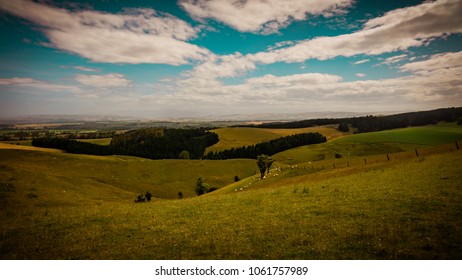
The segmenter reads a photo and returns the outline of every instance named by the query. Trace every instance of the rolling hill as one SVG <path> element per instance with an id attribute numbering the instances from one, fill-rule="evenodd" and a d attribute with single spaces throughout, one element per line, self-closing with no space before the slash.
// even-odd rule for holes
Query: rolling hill
<path id="1" fill-rule="evenodd" d="M 336 151 L 344 154 L 353 164 L 339 168 L 308 168 L 302 164 L 295 168 L 278 159 L 271 173 L 263 180 L 257 180 L 255 160 L 202 161 L 198 160 L 150 160 L 131 157 L 73 155 L 60 152 L 2 144 L 0 151 L 0 217 L 2 221 L 0 225 L 0 259 L 460 259 L 462 250 L 462 220 L 462 193 L 459 186 L 462 181 L 462 152 L 454 147 L 439 144 L 455 141 L 453 136 L 460 137 L 460 128 L 452 124 L 441 124 L 436 126 L 353 135 L 333 139 L 310 150 L 287 151 L 274 156 L 283 158 L 284 153 L 291 153 L 292 162 L 306 162 L 306 158 L 322 159 L 316 153 L 324 154 L 326 158 Z M 200 175 L 206 183 L 224 188 L 199 197 L 194 196 L 195 182 Z M 390 161 L 384 160 L 353 165 L 355 159 L 383 157 L 382 151 L 392 152 L 390 146 L 396 149 Z M 136 195 L 147 190 L 164 199 L 155 198 L 151 203 L 133 203 Z M 414 147 L 428 151 L 419 157 L 412 155 Z M 188 199 L 176 199 L 178 191 L 182 191 Z M 233 177 L 238 174 L 243 180 L 233 183 Z M 315 163 L 331 163 L 330 158 Z"/>

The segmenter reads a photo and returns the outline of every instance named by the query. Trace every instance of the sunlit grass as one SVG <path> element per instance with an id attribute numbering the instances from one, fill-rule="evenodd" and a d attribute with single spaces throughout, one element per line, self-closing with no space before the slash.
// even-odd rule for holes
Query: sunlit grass
<path id="1" fill-rule="evenodd" d="M 291 135 L 303 133 L 318 132 L 331 139 L 346 135 L 346 133 L 341 132 L 331 126 L 327 126 L 325 127 L 312 127 L 296 129 L 268 129 L 262 128 L 240 127 L 236 127 L 220 128 L 212 131 L 219 135 L 219 142 L 216 144 L 207 148 L 206 153 L 213 151 L 218 151 L 245 146 L 254 145 L 263 142 L 269 141 L 278 138 Z"/>
<path id="2" fill-rule="evenodd" d="M 371 135 L 368 141 L 351 141 L 351 152 L 340 159 L 330 158 L 309 162 L 305 155 L 293 163 L 274 162 L 271 173 L 259 181 L 254 160 L 201 161 L 183 160 L 150 160 L 131 157 L 109 156 L 105 157 L 46 152 L 32 148 L 21 150 L 0 149 L 0 258 L 5 259 L 458 259 L 462 258 L 462 191 L 462 152 L 453 144 L 433 146 L 419 144 L 417 157 L 413 146 L 397 146 L 402 152 L 390 154 L 388 159 Z M 227 187 L 199 197 L 194 196 L 194 188 L 198 176 L 202 176 L 205 182 Z M 164 199 L 155 198 L 150 203 L 133 203 L 134 196 L 147 190 Z M 321 148 L 312 145 L 313 151 L 334 153 L 340 151 Z M 345 142 L 354 135 L 325 143 Z M 182 191 L 186 199 L 176 199 L 178 191 Z M 233 178 L 237 174 L 242 180 L 234 183 Z"/>

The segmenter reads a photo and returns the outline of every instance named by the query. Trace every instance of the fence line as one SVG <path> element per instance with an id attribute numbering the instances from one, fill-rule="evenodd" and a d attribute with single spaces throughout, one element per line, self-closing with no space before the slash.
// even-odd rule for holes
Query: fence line
<path id="1" fill-rule="evenodd" d="M 308 173 L 312 173 L 324 170 L 364 166 L 380 163 L 385 163 L 400 160 L 409 160 L 419 158 L 423 158 L 427 156 L 451 152 L 456 152 L 460 151 L 459 143 L 456 141 L 450 144 L 427 147 L 417 148 L 413 150 L 394 153 L 381 154 L 364 157 L 335 158 L 328 160 L 309 162 L 304 162 L 284 167 L 275 167 L 281 171 L 286 170 L 300 171 Z"/>

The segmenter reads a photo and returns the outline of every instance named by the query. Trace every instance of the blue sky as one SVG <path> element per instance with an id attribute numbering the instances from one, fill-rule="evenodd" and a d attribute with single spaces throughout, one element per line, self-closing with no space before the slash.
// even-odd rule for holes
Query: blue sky
<path id="1" fill-rule="evenodd" d="M 154 118 L 194 117 L 263 114 L 281 114 L 336 111 L 365 113 L 421 110 L 462 105 L 462 0 L 421 1 L 311 0 L 248 0 L 108 1 L 0 0 L 0 117 L 40 114 L 82 114 L 119 115 Z"/>

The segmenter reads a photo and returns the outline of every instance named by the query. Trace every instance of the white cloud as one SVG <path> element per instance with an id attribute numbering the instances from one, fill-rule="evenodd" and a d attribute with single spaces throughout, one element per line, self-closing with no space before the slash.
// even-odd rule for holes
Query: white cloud
<path id="1" fill-rule="evenodd" d="M 94 72 L 98 71 L 98 69 L 92 68 L 81 66 L 74 66 L 73 68 L 81 71 L 90 72 Z"/>
<path id="2" fill-rule="evenodd" d="M 356 65 L 365 63 L 370 61 L 370 59 L 365 59 L 363 60 L 357 61 L 352 64 L 355 64 Z"/>
<path id="3" fill-rule="evenodd" d="M 428 59 L 422 61 L 412 62 L 405 64 L 400 67 L 401 71 L 406 72 L 412 72 L 417 74 L 426 76 L 433 75 L 438 72 L 445 71 L 451 71 L 451 73 L 458 73 L 462 77 L 462 51 L 458 52 L 453 52 L 438 54 L 432 56 Z"/>
<path id="4" fill-rule="evenodd" d="M 462 83 L 459 79 L 462 75 L 462 52 L 435 55 L 424 61 L 414 62 L 405 64 L 400 67 L 401 71 L 410 72 L 408 76 L 387 79 L 373 80 L 362 80 L 346 82 L 339 76 L 320 73 L 310 73 L 282 76 L 268 75 L 250 78 L 239 84 L 227 85 L 220 83 L 212 83 L 208 84 L 192 83 L 186 88 L 180 85 L 168 95 L 156 95 L 146 101 L 154 106 L 161 104 L 176 104 L 181 107 L 191 103 L 204 105 L 202 112 L 225 114 L 235 112 L 251 113 L 260 112 L 294 112 L 347 110 L 362 112 L 397 110 L 411 110 L 453 106 L 457 104 L 462 104 Z M 357 73 L 358 77 L 363 78 L 367 75 L 363 73 Z"/>
<path id="5" fill-rule="evenodd" d="M 80 90 L 79 88 L 74 86 L 68 85 L 58 84 L 45 81 L 28 78 L 22 78 L 17 77 L 13 78 L 0 78 L 0 86 L 12 88 L 27 88 L 48 91 L 60 92 L 64 91 L 69 92 L 79 92 Z"/>
<path id="6" fill-rule="evenodd" d="M 386 60 L 382 63 L 385 64 L 389 65 L 397 63 L 406 59 L 407 57 L 407 55 L 405 54 L 400 54 L 402 55 L 393 56 L 386 59 L 384 59 Z"/>
<path id="7" fill-rule="evenodd" d="M 127 86 L 131 84 L 130 80 L 126 79 L 124 75 L 117 73 L 112 73 L 105 75 L 85 75 L 79 74 L 75 76 L 75 80 L 81 84 L 87 86 L 97 87 L 101 88 L 116 87 L 122 87 Z"/>
<path id="8" fill-rule="evenodd" d="M 49 46 L 77 54 L 96 62 L 123 63 L 158 63 L 176 65 L 186 64 L 193 60 L 201 60 L 211 52 L 207 50 L 184 41 L 197 37 L 197 30 L 184 21 L 167 14 L 161 14 L 151 9 L 131 9 L 118 14 L 111 14 L 95 11 L 78 11 L 72 12 L 68 10 L 26 0 L 18 0 L 16 1 L 0 1 L 0 9 L 19 17 L 23 18 L 38 25 L 50 41 Z"/>
<path id="9" fill-rule="evenodd" d="M 239 53 L 234 53 L 236 54 L 217 56 L 219 55 L 210 55 L 206 61 L 195 66 L 191 71 L 188 71 L 184 74 L 185 78 L 179 82 L 185 87 L 199 85 L 207 87 L 211 85 L 222 85 L 217 79 L 220 78 L 230 78 L 244 75 L 246 72 L 257 69 L 255 63 L 248 58 Z"/>
<path id="10" fill-rule="evenodd" d="M 269 74 L 261 77 L 251 78 L 245 82 L 250 85 L 255 85 L 275 87 L 284 87 L 298 85 L 304 85 L 311 86 L 315 85 L 333 83 L 337 83 L 343 79 L 339 76 L 327 74 L 315 73 L 307 73 L 303 74 L 296 74 L 288 76 L 276 76 Z"/>
<path id="11" fill-rule="evenodd" d="M 363 29 L 353 33 L 330 37 L 318 37 L 313 39 L 296 42 L 292 41 L 282 42 L 262 52 L 244 55 L 238 53 L 221 57 L 212 55 L 202 64 L 197 65 L 188 75 L 195 77 L 202 77 L 202 82 L 211 81 L 221 77 L 233 77 L 244 74 L 250 70 L 255 70 L 259 64 L 271 64 L 279 62 L 298 63 L 311 59 L 325 60 L 334 58 L 339 56 L 350 57 L 357 55 L 378 55 L 420 46 L 438 37 L 443 37 L 453 33 L 462 33 L 462 1 L 448 0 L 434 1 L 415 6 L 391 11 L 381 17 L 375 18 L 366 22 Z M 393 63 L 405 58 L 405 54 L 389 58 L 385 63 Z M 355 62 L 354 64 L 367 63 L 369 58 Z"/>
<path id="12" fill-rule="evenodd" d="M 181 0 L 179 5 L 194 18 L 201 19 L 210 18 L 224 23 L 240 31 L 268 34 L 277 32 L 280 29 L 288 25 L 295 20 L 303 20 L 307 18 L 307 15 L 318 15 L 331 16 L 334 14 L 344 12 L 344 10 L 352 5 L 353 0 L 294 0 L 290 1 L 270 0 L 256 0 L 240 1 L 218 0 Z"/>
<path id="13" fill-rule="evenodd" d="M 349 57 L 361 54 L 376 55 L 422 46 L 437 37 L 441 37 L 456 33 L 462 33 L 462 0 L 440 0 L 433 2 L 428 2 L 415 6 L 391 11 L 381 17 L 375 18 L 366 22 L 363 29 L 354 33 L 330 37 L 320 37 L 309 40 L 301 41 L 292 46 L 271 51 L 257 53 L 248 56 L 255 62 L 265 64 L 277 62 L 301 62 L 311 59 L 327 60 L 340 56 Z"/>
<path id="14" fill-rule="evenodd" d="M 0 85 L 24 85 L 39 84 L 43 83 L 43 82 L 30 78 L 0 78 Z"/>

